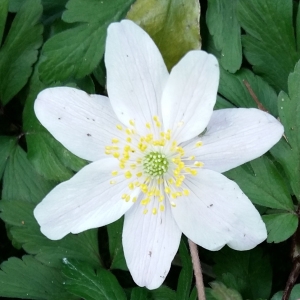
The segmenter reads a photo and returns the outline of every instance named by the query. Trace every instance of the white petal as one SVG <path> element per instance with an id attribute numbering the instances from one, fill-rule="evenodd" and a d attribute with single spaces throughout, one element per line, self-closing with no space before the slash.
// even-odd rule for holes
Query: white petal
<path id="1" fill-rule="evenodd" d="M 201 133 L 207 125 L 211 116 L 216 99 L 219 80 L 219 68 L 217 60 L 214 56 L 203 51 L 191 51 L 186 54 L 172 70 L 163 93 L 162 104 L 163 121 L 165 129 L 172 129 L 173 137 L 179 142 L 186 141 Z"/>
<path id="2" fill-rule="evenodd" d="M 116 126 L 119 122 L 114 113 L 107 97 L 96 95 L 90 95 L 78 89 L 66 87 L 57 87 L 43 90 L 38 96 L 35 102 L 34 109 L 37 117 L 44 127 L 62 144 L 69 150 L 76 155 L 84 159 L 92 161 L 99 160 L 105 156 L 103 147 L 111 143 L 111 139 L 115 137 L 122 138 Z"/>
<path id="3" fill-rule="evenodd" d="M 269 114 L 257 109 L 249 109 L 239 108 L 237 109 L 226 109 L 214 111 L 204 136 L 198 137 L 184 144 L 185 153 L 187 157 L 194 155 L 196 159 L 204 163 L 204 168 L 220 172 L 224 172 L 256 158 L 262 155 L 266 152 L 278 142 L 282 136 L 283 132 L 283 126 L 273 117 Z M 203 146 L 196 149 L 195 143 L 202 140 Z"/>
<path id="4" fill-rule="evenodd" d="M 108 33 L 106 42 L 105 61 L 107 72 L 107 87 L 109 96 L 115 112 L 123 123 L 128 125 L 129 119 L 135 119 L 137 126 L 144 128 L 146 122 L 152 122 L 152 117 L 161 115 L 160 108 L 162 91 L 169 75 L 160 52 L 148 34 L 130 20 L 123 20 L 123 22 L 111 24 L 108 28 Z"/>
<path id="5" fill-rule="evenodd" d="M 113 222 L 121 217 L 132 205 L 132 201 L 126 202 L 120 198 L 125 193 L 134 195 L 139 194 L 138 190 L 131 192 L 127 186 L 128 181 L 124 179 L 124 175 L 120 174 L 112 178 L 111 171 L 117 168 L 118 162 L 116 159 L 108 158 L 92 163 L 85 167 L 69 180 L 58 185 L 38 204 L 34 211 L 34 215 L 41 227 L 41 232 L 50 239 L 55 240 L 60 239 L 69 233 L 78 233 L 88 229 L 99 227 Z M 109 184 L 112 179 L 117 182 L 114 184 Z"/>
<path id="6" fill-rule="evenodd" d="M 161 212 L 159 209 L 156 215 L 152 215 L 152 209 L 159 206 L 157 201 L 152 201 L 147 205 L 148 213 L 143 215 L 144 205 L 138 204 L 128 211 L 125 215 L 125 219 L 123 231 L 123 247 L 127 265 L 133 278 L 137 285 L 141 286 L 145 286 L 149 289 L 154 289 L 159 287 L 167 276 L 173 259 L 179 247 L 181 232 L 175 222 L 171 213 L 169 203 L 165 207 L 165 211 Z"/>
<path id="7" fill-rule="evenodd" d="M 264 224 L 258 212 L 251 202 L 241 190 L 236 183 L 228 179 L 221 174 L 210 170 L 199 170 L 198 175 L 194 177 L 190 176 L 185 179 L 183 186 L 190 190 L 190 195 L 186 197 L 180 197 L 175 200 L 176 206 L 172 210 L 175 219 L 179 227 L 185 235 L 197 244 L 209 250 L 218 250 L 227 244 L 232 248 L 238 250 L 248 250 L 253 248 L 267 238 L 267 232 Z"/>

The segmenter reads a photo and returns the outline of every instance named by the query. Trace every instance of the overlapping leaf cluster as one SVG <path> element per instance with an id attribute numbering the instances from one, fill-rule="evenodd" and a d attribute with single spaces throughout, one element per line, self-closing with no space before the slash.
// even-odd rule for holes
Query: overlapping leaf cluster
<path id="1" fill-rule="evenodd" d="M 0 273 L 0 297 L 31 299 L 163 299 L 197 299 L 193 278 L 191 261 L 184 238 L 164 286 L 154 291 L 149 291 L 135 286 L 127 269 L 121 244 L 122 220 L 99 230 L 92 230 L 76 235 L 70 235 L 59 241 L 51 241 L 42 235 L 32 213 L 35 206 L 56 184 L 69 178 L 87 163 L 72 154 L 53 138 L 40 124 L 34 115 L 33 104 L 36 95 L 44 88 L 54 86 L 74 86 L 91 93 L 105 94 L 105 70 L 103 59 L 107 26 L 112 22 L 127 18 L 132 19 L 150 34 L 159 47 L 170 70 L 187 51 L 200 48 L 202 35 L 202 48 L 218 57 L 221 68 L 221 75 L 218 100 L 215 109 L 231 107 L 257 107 L 257 101 L 272 114 L 280 119 L 285 128 L 285 134 L 281 141 L 266 155 L 226 173 L 229 178 L 235 180 L 260 211 L 268 229 L 268 240 L 252 251 L 238 252 L 225 248 L 213 254 L 200 248 L 208 300 L 281 299 L 286 282 L 293 266 L 289 255 L 291 249 L 295 259 L 300 241 L 291 238 L 297 230 L 299 219 L 300 181 L 300 9 L 298 1 L 286 0 L 201 0 L 201 36 L 200 31 L 200 4 L 194 0 L 84 0 L 0 0 L 0 136 L 1 222 L 0 257 L 2 263 Z M 294 300 L 300 298 L 300 284 L 294 286 L 289 299 Z"/>

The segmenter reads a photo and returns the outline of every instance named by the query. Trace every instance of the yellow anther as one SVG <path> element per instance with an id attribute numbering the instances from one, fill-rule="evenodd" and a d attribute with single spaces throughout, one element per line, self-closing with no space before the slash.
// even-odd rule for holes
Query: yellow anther
<path id="1" fill-rule="evenodd" d="M 130 135 L 132 132 L 129 128 L 126 128 L 125 133 L 126 131 L 126 134 Z"/>
<path id="2" fill-rule="evenodd" d="M 200 147 L 204 144 L 200 141 L 196 143 L 195 145 L 196 147 Z"/>
<path id="3" fill-rule="evenodd" d="M 152 209 L 152 214 L 155 215 L 157 214 L 157 209 L 155 208 Z"/>
<path id="4" fill-rule="evenodd" d="M 191 156 L 190 155 L 189 160 L 194 160 L 195 158 L 195 156 Z"/>
<path id="5" fill-rule="evenodd" d="M 160 135 L 163 139 L 165 137 L 165 133 L 164 132 L 160 132 Z"/>
<path id="6" fill-rule="evenodd" d="M 137 181 L 133 184 L 137 187 L 138 187 L 142 184 L 141 183 Z"/>
<path id="7" fill-rule="evenodd" d="M 130 167 L 131 169 L 135 169 L 136 168 L 136 164 L 131 164 Z"/>
<path id="8" fill-rule="evenodd" d="M 130 200 L 130 195 L 127 195 L 125 199 L 126 202 L 129 202 Z"/>
<path id="9" fill-rule="evenodd" d="M 203 167 L 204 164 L 201 162 L 197 161 L 193 163 L 195 164 L 194 165 L 197 167 Z"/>
<path id="10" fill-rule="evenodd" d="M 146 123 L 146 126 L 149 130 L 151 127 L 150 123 Z"/>
<path id="11" fill-rule="evenodd" d="M 164 205 L 160 205 L 160 211 L 164 211 L 165 209 Z"/>
<path id="12" fill-rule="evenodd" d="M 115 184 L 117 182 L 115 180 L 111 180 L 110 183 L 111 184 Z"/>
<path id="13" fill-rule="evenodd" d="M 146 209 L 144 209 L 143 214 L 147 214 L 148 210 Z"/>
<path id="14" fill-rule="evenodd" d="M 176 207 L 176 204 L 173 202 L 170 203 L 172 207 Z"/>
<path id="15" fill-rule="evenodd" d="M 115 144 L 119 142 L 119 139 L 115 138 L 113 138 L 112 140 L 112 144 L 113 142 Z"/>
<path id="16" fill-rule="evenodd" d="M 127 196 L 127 194 L 124 194 L 120 197 L 123 199 L 125 199 Z"/>
<path id="17" fill-rule="evenodd" d="M 179 196 L 176 195 L 178 194 L 174 192 L 172 194 L 171 192 L 171 196 L 174 200 L 175 199 Z"/>
<path id="18" fill-rule="evenodd" d="M 133 197 L 132 202 L 136 202 L 137 198 L 138 197 Z"/>
<path id="19" fill-rule="evenodd" d="M 161 127 L 161 123 L 158 121 L 157 120 L 156 125 L 159 129 Z"/>
<path id="20" fill-rule="evenodd" d="M 116 128 L 120 130 L 124 129 L 123 128 L 119 123 L 117 126 L 116 124 Z"/>
<path id="21" fill-rule="evenodd" d="M 126 140 L 129 144 L 132 140 L 130 137 L 127 137 Z"/>
<path id="22" fill-rule="evenodd" d="M 153 119 L 155 122 L 159 121 L 158 116 L 154 116 Z"/>
<path id="23" fill-rule="evenodd" d="M 113 155 L 115 158 L 119 158 L 120 154 L 119 152 L 114 152 Z"/>
<path id="24" fill-rule="evenodd" d="M 174 183 L 174 179 L 173 178 L 169 178 L 168 181 L 171 185 L 172 184 Z"/>
<path id="25" fill-rule="evenodd" d="M 112 147 L 110 146 L 105 146 L 105 150 L 112 150 Z"/>
<path id="26" fill-rule="evenodd" d="M 142 176 L 142 172 L 140 172 L 136 174 L 137 177 L 141 177 Z"/>
<path id="27" fill-rule="evenodd" d="M 132 177 L 132 175 L 130 171 L 127 171 L 123 174 L 126 176 L 124 177 L 128 179 Z"/>
<path id="28" fill-rule="evenodd" d="M 105 150 L 105 154 L 110 155 L 112 152 L 109 150 Z"/>
<path id="29" fill-rule="evenodd" d="M 133 190 L 134 188 L 134 183 L 132 182 L 128 184 L 129 189 Z"/>
<path id="30" fill-rule="evenodd" d="M 125 145 L 124 147 L 124 151 L 128 152 L 129 150 L 130 152 L 131 148 L 129 145 Z"/>
<path id="31" fill-rule="evenodd" d="M 162 202 L 164 200 L 164 196 L 162 195 L 160 195 L 159 198 L 159 202 Z"/>
<path id="32" fill-rule="evenodd" d="M 129 121 L 130 125 L 134 126 L 135 125 L 135 121 L 133 120 L 131 120 Z"/>
<path id="33" fill-rule="evenodd" d="M 168 186 L 166 188 L 165 186 L 165 191 L 168 195 L 171 191 L 171 190 Z"/>
<path id="34" fill-rule="evenodd" d="M 112 171 L 112 175 L 115 176 L 118 174 L 118 171 Z"/>
<path id="35" fill-rule="evenodd" d="M 198 170 L 193 170 L 192 168 L 191 173 L 193 176 L 196 176 L 198 172 L 196 171 Z"/>
<path id="36" fill-rule="evenodd" d="M 119 166 L 122 170 L 123 169 L 125 168 L 125 164 L 121 162 L 120 161 Z"/>
<path id="37" fill-rule="evenodd" d="M 190 192 L 188 189 L 184 189 L 183 192 L 184 195 L 187 196 L 191 193 Z"/>
<path id="38" fill-rule="evenodd" d="M 146 205 L 150 202 L 150 198 L 145 198 L 145 199 L 141 201 L 141 205 Z"/>

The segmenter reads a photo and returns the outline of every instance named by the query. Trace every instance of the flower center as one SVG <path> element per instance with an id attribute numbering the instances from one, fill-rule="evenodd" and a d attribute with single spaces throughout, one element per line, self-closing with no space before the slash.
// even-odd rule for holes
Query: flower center
<path id="1" fill-rule="evenodd" d="M 167 172 L 169 166 L 169 162 L 165 155 L 159 152 L 155 151 L 151 152 L 144 157 L 143 164 L 144 172 L 149 175 L 153 178 L 158 178 Z"/>
<path id="2" fill-rule="evenodd" d="M 143 211 L 144 215 L 148 212 L 147 205 L 152 201 L 156 201 L 152 206 L 152 214 L 156 215 L 159 210 L 164 211 L 166 197 L 170 202 L 171 206 L 176 207 L 176 202 L 179 197 L 188 196 L 190 191 L 182 185 L 186 176 L 193 176 L 197 175 L 197 169 L 202 167 L 203 163 L 195 160 L 195 156 L 186 157 L 184 149 L 171 137 L 171 130 L 161 131 L 161 123 L 157 116 L 153 116 L 153 123 L 156 128 L 152 128 L 150 123 L 145 123 L 146 134 L 142 135 L 136 131 L 134 120 L 130 120 L 130 128 L 125 128 L 121 125 L 116 125 L 116 128 L 124 134 L 124 139 L 112 138 L 111 145 L 105 146 L 105 154 L 112 156 L 118 160 L 119 164 L 119 170 L 112 170 L 112 176 L 116 178 L 111 179 L 109 184 L 115 184 L 120 177 L 116 177 L 122 174 L 128 182 L 128 190 L 121 196 L 122 200 L 135 202 L 142 191 L 143 197 L 139 203 L 145 207 Z M 201 147 L 203 143 L 198 141 L 194 146 L 196 148 Z"/>

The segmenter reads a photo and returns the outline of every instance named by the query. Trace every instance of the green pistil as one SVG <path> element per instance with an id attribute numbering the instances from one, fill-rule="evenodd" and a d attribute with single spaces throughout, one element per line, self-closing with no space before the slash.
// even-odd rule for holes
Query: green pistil
<path id="1" fill-rule="evenodd" d="M 168 171 L 169 164 L 168 160 L 165 156 L 165 155 L 158 152 L 149 152 L 144 158 L 143 163 L 143 167 L 145 172 L 153 177 L 157 177 L 161 176 Z"/>

